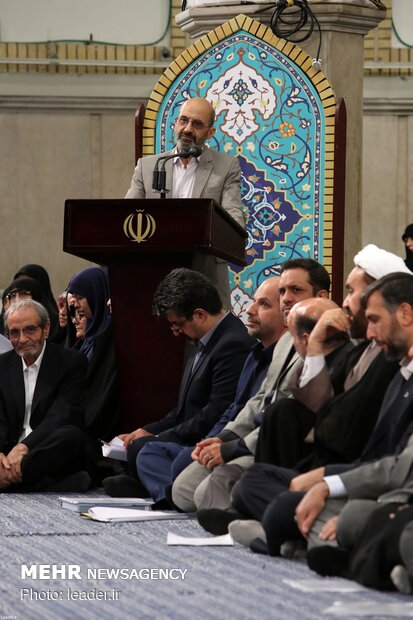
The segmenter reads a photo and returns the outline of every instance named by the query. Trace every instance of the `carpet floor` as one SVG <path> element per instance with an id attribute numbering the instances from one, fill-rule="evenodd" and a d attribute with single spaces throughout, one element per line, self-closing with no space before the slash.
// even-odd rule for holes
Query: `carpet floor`
<path id="1" fill-rule="evenodd" d="M 413 598 L 396 593 L 384 593 L 361 588 L 356 591 L 324 591 L 329 584 L 344 588 L 355 584 L 342 580 L 330 580 L 319 578 L 307 568 L 305 562 L 266 557 L 254 554 L 244 547 L 212 547 L 166 546 L 167 531 L 186 536 L 208 536 L 194 520 L 109 524 L 90 521 L 59 506 L 57 494 L 44 494 L 0 495 L 1 576 L 0 581 L 0 620 L 84 620 L 173 619 L 220 620 L 319 620 L 321 615 L 327 618 L 341 617 L 349 620 L 363 616 L 378 619 L 390 617 L 404 618 L 413 617 Z M 73 574 L 48 574 L 49 565 L 56 565 L 59 571 L 73 565 Z M 305 585 L 308 580 L 314 580 L 306 593 L 291 586 L 291 581 Z M 376 603 L 376 614 L 366 609 L 371 603 Z"/>

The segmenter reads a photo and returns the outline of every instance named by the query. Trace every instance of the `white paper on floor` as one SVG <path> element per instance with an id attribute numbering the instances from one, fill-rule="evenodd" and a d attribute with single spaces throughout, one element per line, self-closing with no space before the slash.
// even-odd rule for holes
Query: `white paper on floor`
<path id="1" fill-rule="evenodd" d="M 324 610 L 322 614 L 328 614 L 345 617 L 352 616 L 366 616 L 395 617 L 399 618 L 406 617 L 413 617 L 413 603 L 396 602 L 392 603 L 362 602 L 357 602 L 349 603 L 337 601 L 330 607 Z"/>
<path id="2" fill-rule="evenodd" d="M 186 537 L 178 535 L 172 532 L 168 532 L 167 539 L 167 545 L 179 545 L 202 546 L 230 546 L 235 545 L 230 535 L 228 534 L 220 536 L 208 537 Z"/>
<path id="3" fill-rule="evenodd" d="M 360 585 L 351 581 L 339 578 L 325 578 L 323 579 L 314 579 L 298 580 L 284 579 L 283 582 L 290 586 L 303 592 L 353 592 L 362 591 L 365 589 Z"/>

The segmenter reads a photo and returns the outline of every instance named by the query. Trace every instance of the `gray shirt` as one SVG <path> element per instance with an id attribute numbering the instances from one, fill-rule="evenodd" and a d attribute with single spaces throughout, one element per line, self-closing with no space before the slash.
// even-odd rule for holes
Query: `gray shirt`
<path id="1" fill-rule="evenodd" d="M 0 354 L 3 353 L 4 353 L 12 349 L 13 348 L 9 340 L 4 336 L 0 334 Z"/>

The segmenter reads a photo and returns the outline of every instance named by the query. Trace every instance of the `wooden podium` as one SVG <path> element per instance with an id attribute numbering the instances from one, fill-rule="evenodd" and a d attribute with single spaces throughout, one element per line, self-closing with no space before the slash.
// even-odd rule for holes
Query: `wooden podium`
<path id="1" fill-rule="evenodd" d="M 67 200 L 65 204 L 64 235 L 63 251 L 107 267 L 110 282 L 117 362 L 121 389 L 122 429 L 127 432 L 165 415 L 176 403 L 183 362 L 183 338 L 174 337 L 165 319 L 154 316 L 152 312 L 153 295 L 160 281 L 175 267 L 191 267 L 195 253 L 210 254 L 237 264 L 245 264 L 244 255 L 246 232 L 226 212 L 210 199 L 155 199 L 133 200 Z"/>

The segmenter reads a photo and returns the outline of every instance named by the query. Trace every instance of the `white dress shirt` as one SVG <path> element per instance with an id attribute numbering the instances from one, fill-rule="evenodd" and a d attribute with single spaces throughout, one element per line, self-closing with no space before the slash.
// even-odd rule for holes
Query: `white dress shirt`
<path id="1" fill-rule="evenodd" d="M 45 341 L 41 352 L 35 362 L 29 366 L 27 366 L 23 358 L 22 359 L 24 383 L 25 387 L 25 413 L 22 433 L 19 439 L 19 443 L 24 439 L 32 432 L 32 428 L 30 426 L 30 420 L 33 397 L 40 367 L 43 358 L 46 345 L 46 341 Z"/>
<path id="2" fill-rule="evenodd" d="M 198 158 L 192 157 L 189 161 L 178 158 L 175 159 L 173 166 L 173 183 L 172 194 L 174 198 L 190 198 L 192 195 L 195 181 L 195 177 L 198 166 Z M 186 161 L 188 165 L 185 165 Z"/>

